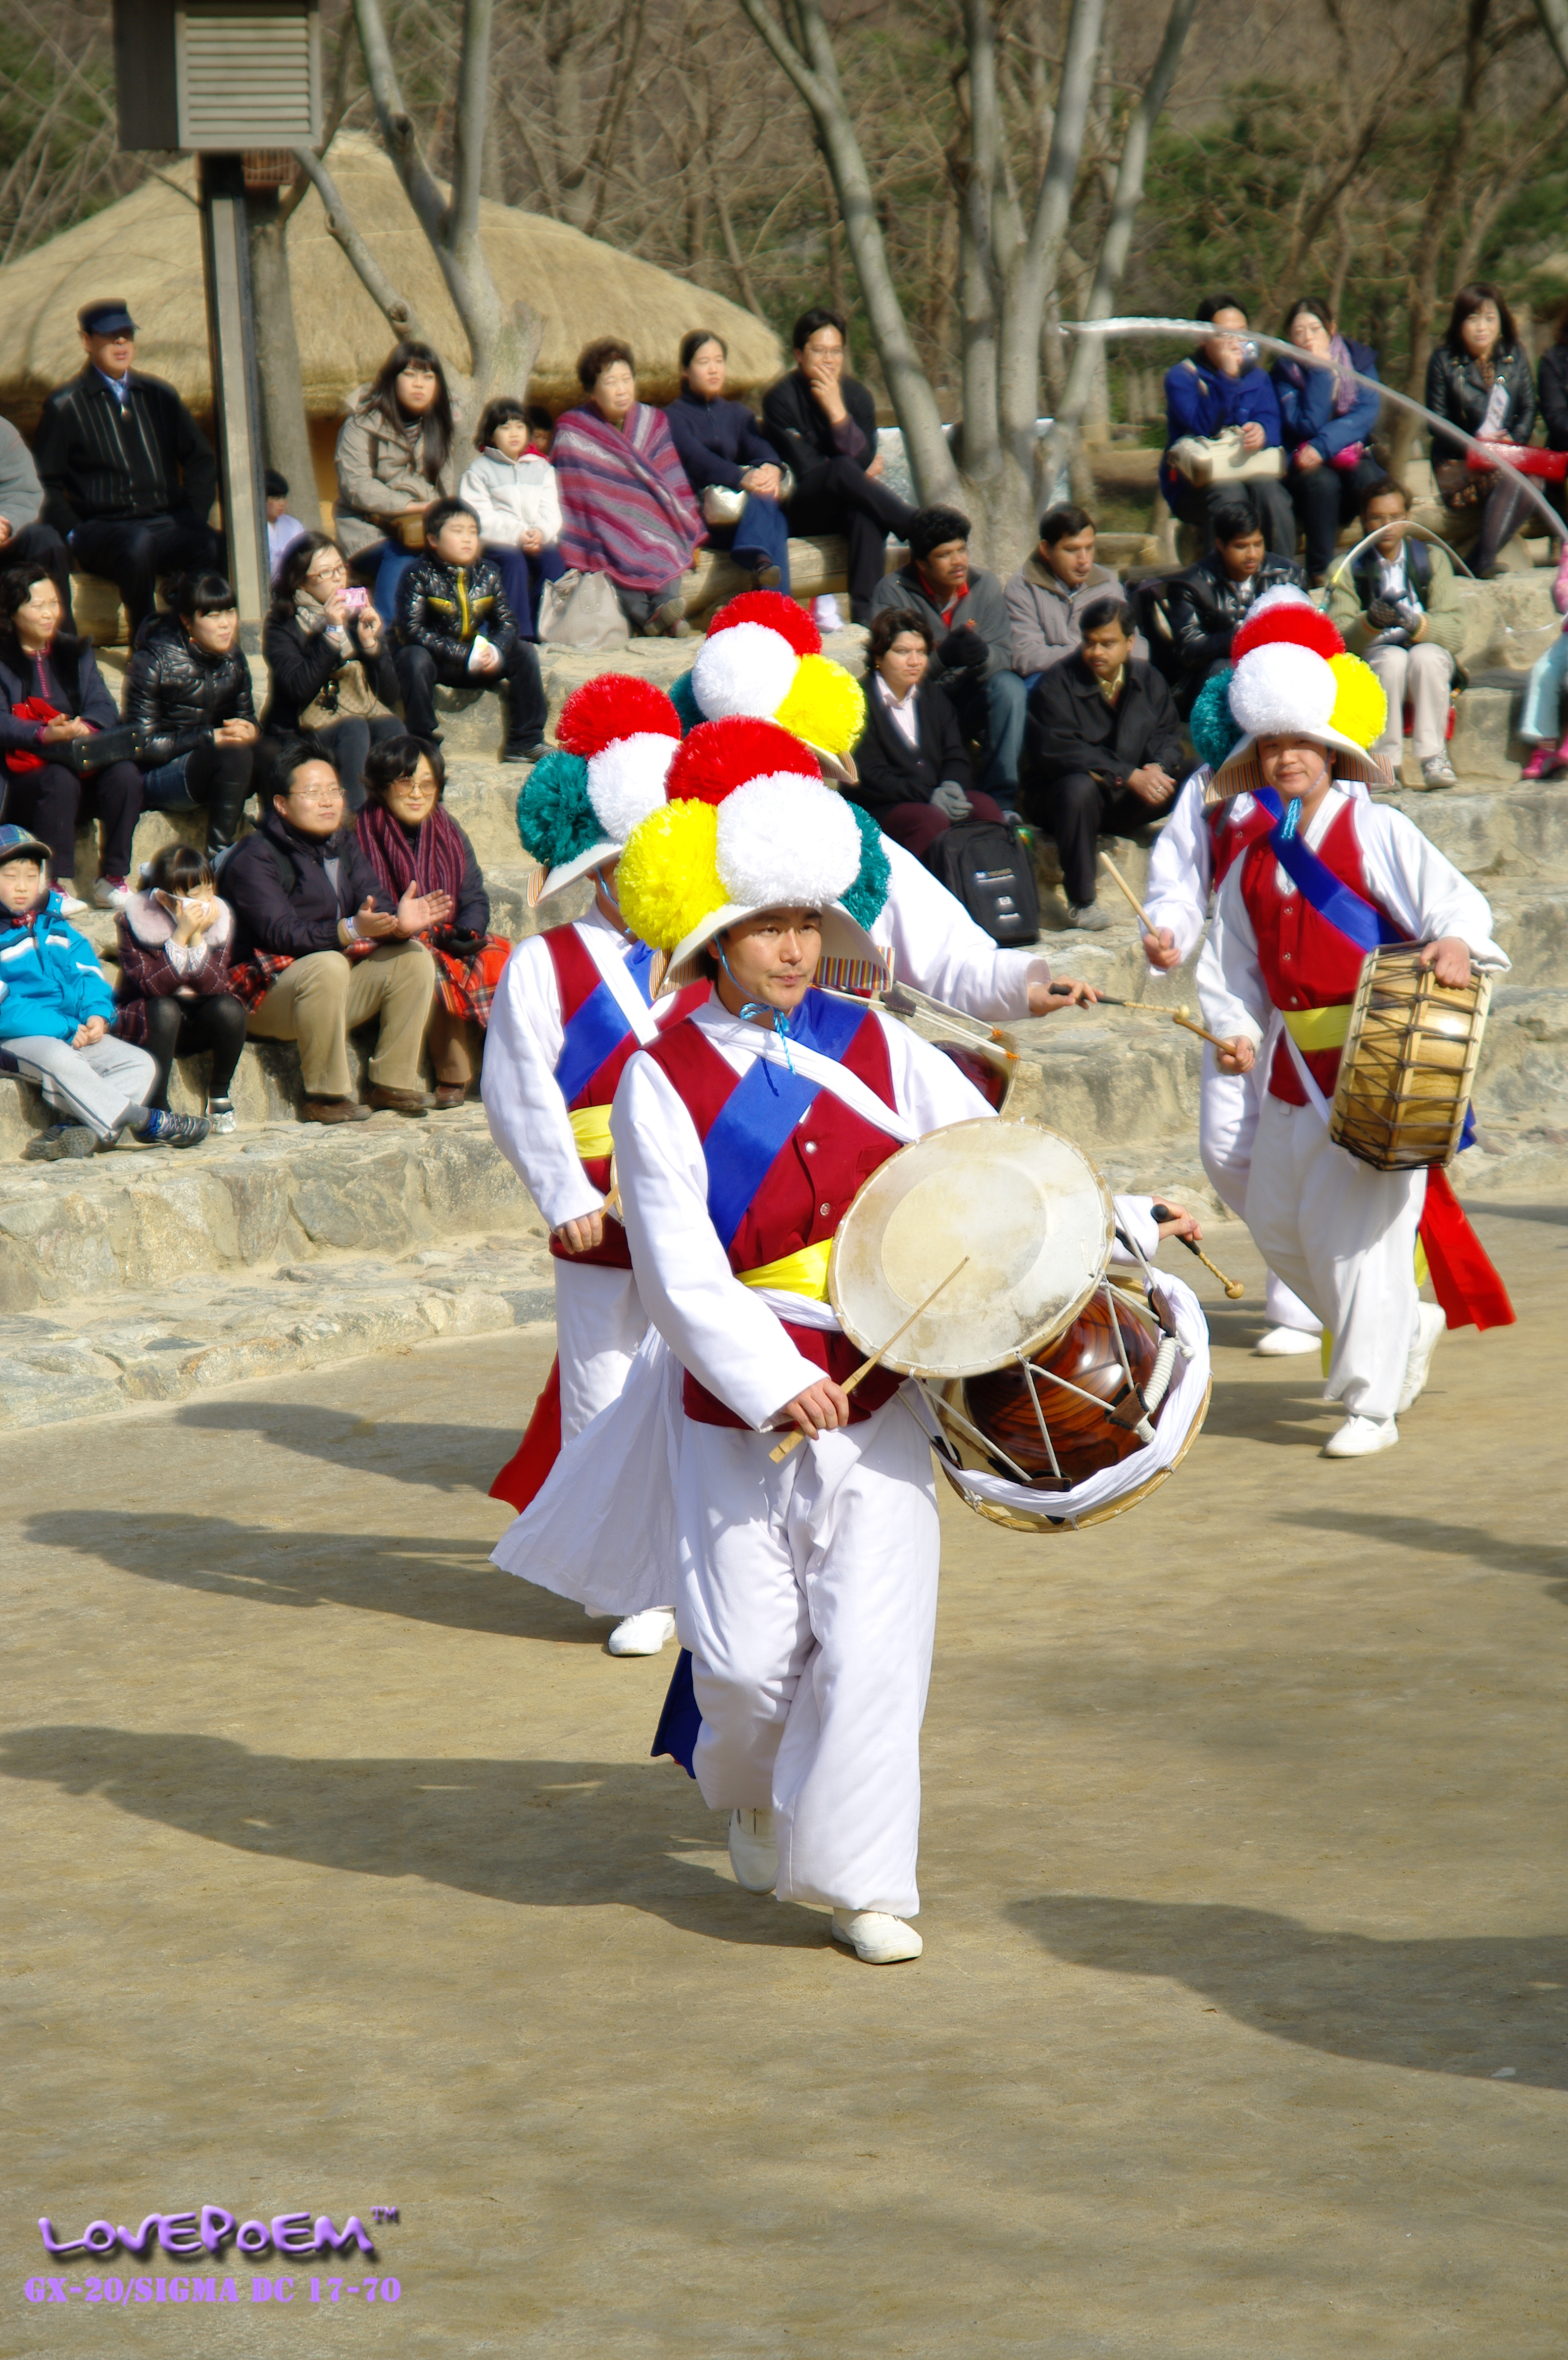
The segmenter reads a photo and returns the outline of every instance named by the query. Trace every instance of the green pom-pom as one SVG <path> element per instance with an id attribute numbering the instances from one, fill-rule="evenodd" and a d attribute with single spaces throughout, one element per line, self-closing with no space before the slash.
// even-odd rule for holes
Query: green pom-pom
<path id="1" fill-rule="evenodd" d="M 873 817 L 857 803 L 848 803 L 861 836 L 861 863 L 854 883 L 841 898 L 842 906 L 858 923 L 869 930 L 883 908 L 887 896 L 891 869 L 881 830 Z"/>
<path id="2" fill-rule="evenodd" d="M 667 693 L 681 720 L 683 736 L 688 734 L 706 718 L 695 694 L 692 672 L 688 671 L 677 678 L 670 686 Z"/>
<path id="3" fill-rule="evenodd" d="M 1228 690 L 1234 668 L 1228 666 L 1207 680 L 1194 704 L 1189 722 L 1190 733 L 1199 759 L 1216 770 L 1243 734 L 1234 719 L 1228 701 Z"/>
<path id="4" fill-rule="evenodd" d="M 554 748 L 535 764 L 519 793 L 516 810 L 518 831 L 524 848 L 547 869 L 561 866 L 605 840 L 605 829 L 594 811 L 587 792 L 587 764 L 582 758 Z"/>

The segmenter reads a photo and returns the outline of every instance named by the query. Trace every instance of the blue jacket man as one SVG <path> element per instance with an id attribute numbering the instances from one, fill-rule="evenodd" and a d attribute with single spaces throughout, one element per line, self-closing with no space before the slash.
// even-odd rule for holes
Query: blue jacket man
<path id="1" fill-rule="evenodd" d="M 1203 530 L 1205 552 L 1212 544 L 1211 520 L 1215 510 L 1243 498 L 1256 513 L 1270 553 L 1289 561 L 1296 555 L 1297 527 L 1291 502 L 1278 476 L 1195 486 L 1170 464 L 1169 447 L 1187 436 L 1210 438 L 1239 426 L 1248 451 L 1279 448 L 1282 439 L 1280 412 L 1275 387 L 1245 344 L 1246 313 L 1234 295 L 1223 294 L 1205 299 L 1195 315 L 1214 329 L 1191 355 L 1173 366 L 1165 377 L 1168 451 L 1160 470 L 1160 486 L 1174 515 Z"/>

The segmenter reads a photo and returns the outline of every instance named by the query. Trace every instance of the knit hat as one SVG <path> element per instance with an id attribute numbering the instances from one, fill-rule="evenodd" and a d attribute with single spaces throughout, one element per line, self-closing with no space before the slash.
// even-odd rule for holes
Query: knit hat
<path id="1" fill-rule="evenodd" d="M 683 714 L 711 721 L 738 716 L 773 721 L 814 750 L 825 773 L 846 783 L 855 782 L 852 751 L 865 727 L 865 701 L 860 683 L 842 667 L 822 654 L 820 633 L 795 601 L 774 590 L 740 594 L 716 611 L 690 672 L 676 683 L 671 695 Z"/>
<path id="2" fill-rule="evenodd" d="M 1227 705 L 1242 737 L 1216 769 L 1213 788 L 1223 796 L 1257 789 L 1263 782 L 1255 749 L 1259 737 L 1300 735 L 1319 744 L 1332 755 L 1334 776 L 1379 787 L 1390 783 L 1385 767 L 1366 750 L 1386 727 L 1387 696 L 1368 665 L 1346 651 L 1343 639 L 1330 618 L 1297 591 L 1285 586 L 1260 596 L 1233 639 Z"/>
<path id="3" fill-rule="evenodd" d="M 17 859 L 36 859 L 47 869 L 53 858 L 49 847 L 27 828 L 13 823 L 0 825 L 0 866 Z"/>
<path id="4" fill-rule="evenodd" d="M 665 777 L 681 739 L 680 717 L 668 697 L 653 684 L 634 674 L 605 673 L 585 683 L 565 701 L 556 727 L 557 747 L 535 764 L 518 796 L 516 814 L 521 842 L 540 866 L 528 886 L 531 905 L 554 893 L 604 860 L 616 858 L 639 823 L 663 803 Z"/>
<path id="5" fill-rule="evenodd" d="M 814 756 L 801 740 L 773 723 L 735 714 L 694 728 L 669 768 L 667 802 L 636 827 L 622 852 L 617 889 L 622 915 L 636 936 L 670 956 L 664 987 L 674 989 L 701 975 L 698 955 L 720 930 L 742 919 L 772 908 L 809 907 L 822 912 L 824 959 L 862 963 L 861 988 L 884 971 L 881 956 L 850 905 L 867 858 L 860 814 L 823 782 Z M 836 980 L 850 982 L 847 966 L 837 969 Z"/>

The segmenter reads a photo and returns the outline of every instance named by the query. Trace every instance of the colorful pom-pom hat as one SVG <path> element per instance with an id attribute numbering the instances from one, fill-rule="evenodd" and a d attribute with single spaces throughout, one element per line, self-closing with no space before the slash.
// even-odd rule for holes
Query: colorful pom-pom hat
<path id="1" fill-rule="evenodd" d="M 813 749 L 825 776 L 852 785 L 857 777 L 852 753 L 865 725 L 865 697 L 859 683 L 840 665 L 822 654 L 821 636 L 805 610 L 782 592 L 758 591 L 740 594 L 716 611 L 690 672 L 676 683 L 672 693 L 677 707 L 689 721 L 745 717 L 773 722 Z"/>
<path id="2" fill-rule="evenodd" d="M 531 905 L 554 893 L 607 859 L 617 858 L 638 825 L 663 803 L 667 772 L 681 742 L 681 718 L 668 696 L 651 683 L 634 674 L 605 673 L 586 682 L 566 699 L 556 727 L 557 748 L 537 761 L 519 793 L 516 814 L 520 839 L 540 867 L 528 883 Z"/>
<path id="3" fill-rule="evenodd" d="M 1261 595 L 1233 639 L 1228 705 L 1242 736 L 1216 770 L 1212 787 L 1221 797 L 1254 790 L 1262 783 L 1255 742 L 1264 736 L 1304 736 L 1332 753 L 1335 777 L 1382 788 L 1391 784 L 1386 767 L 1367 750 L 1387 726 L 1387 696 L 1368 665 L 1349 653 L 1333 622 L 1299 591 L 1283 588 Z"/>
<path id="4" fill-rule="evenodd" d="M 616 886 L 622 916 L 636 936 L 669 956 L 663 988 L 678 989 L 702 976 L 699 954 L 723 928 L 771 908 L 810 907 L 821 912 L 824 963 L 831 978 L 845 988 L 867 989 L 884 974 L 884 961 L 865 929 L 885 893 L 887 863 L 882 853 L 880 880 L 872 875 L 878 855 L 868 847 L 859 814 L 824 782 L 812 749 L 781 726 L 742 715 L 698 724 L 683 744 L 668 771 L 666 802 L 635 827 L 620 856 Z"/>

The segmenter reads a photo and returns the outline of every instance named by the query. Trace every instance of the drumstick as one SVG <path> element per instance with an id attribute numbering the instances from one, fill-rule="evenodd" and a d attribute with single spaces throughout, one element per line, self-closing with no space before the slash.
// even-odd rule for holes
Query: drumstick
<path id="1" fill-rule="evenodd" d="M 1108 853 L 1102 847 L 1099 852 L 1099 857 L 1140 920 L 1146 932 L 1156 936 L 1157 932 L 1140 901 L 1119 870 Z"/>
<path id="2" fill-rule="evenodd" d="M 1245 1291 L 1243 1283 L 1228 1278 L 1191 1239 L 1183 1237 L 1179 1240 L 1221 1284 L 1227 1297 L 1234 1300 L 1241 1298 Z M 1157 1202 L 1151 1208 L 1157 1222 L 1169 1216 L 1169 1208 Z"/>
<path id="3" fill-rule="evenodd" d="M 967 1254 L 878 1350 L 866 1359 L 845 1382 L 843 1389 L 846 1393 L 852 1393 L 865 1376 L 880 1364 L 886 1354 L 968 1264 L 970 1258 Z M 772 1463 L 780 1463 L 807 1437 L 797 1426 L 768 1455 Z"/>
<path id="4" fill-rule="evenodd" d="M 1172 1011 L 1171 1015 L 1174 1022 L 1223 1051 L 1229 1051 L 1233 1046 L 1233 1042 L 1216 1035 L 1193 1021 L 1182 1011 Z"/>

